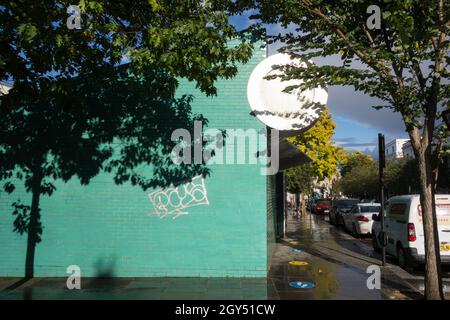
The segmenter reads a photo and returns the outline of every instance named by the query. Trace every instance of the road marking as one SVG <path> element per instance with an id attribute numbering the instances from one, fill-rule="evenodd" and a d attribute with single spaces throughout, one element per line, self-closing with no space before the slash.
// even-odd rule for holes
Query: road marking
<path id="1" fill-rule="evenodd" d="M 308 262 L 304 261 L 290 261 L 289 263 L 290 265 L 299 266 L 304 266 L 308 265 Z"/>
<path id="2" fill-rule="evenodd" d="M 290 286 L 299 289 L 311 289 L 315 287 L 316 286 L 312 283 L 308 282 L 294 281 L 296 282 L 290 282 Z"/>

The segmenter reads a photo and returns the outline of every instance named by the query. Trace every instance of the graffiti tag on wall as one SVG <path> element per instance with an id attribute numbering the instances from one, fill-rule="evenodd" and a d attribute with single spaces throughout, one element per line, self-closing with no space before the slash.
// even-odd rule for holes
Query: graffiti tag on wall
<path id="1" fill-rule="evenodd" d="M 155 212 L 148 213 L 148 215 L 157 215 L 162 219 L 167 216 L 171 216 L 175 219 L 182 215 L 186 215 L 190 213 L 185 210 L 192 207 L 204 205 L 209 205 L 204 177 L 200 175 L 194 178 L 189 182 L 176 187 L 172 186 L 166 189 L 156 191 L 148 194 L 148 196 L 154 208 Z"/>

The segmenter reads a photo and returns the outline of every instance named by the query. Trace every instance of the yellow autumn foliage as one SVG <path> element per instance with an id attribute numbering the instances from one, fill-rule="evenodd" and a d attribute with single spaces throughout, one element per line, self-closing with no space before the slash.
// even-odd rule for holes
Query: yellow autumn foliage
<path id="1" fill-rule="evenodd" d="M 326 107 L 318 121 L 308 130 L 294 137 L 287 139 L 314 161 L 311 165 L 318 179 L 321 180 L 332 177 L 337 173 L 339 163 L 344 157 L 344 149 L 336 145 L 332 138 L 335 132 L 336 125 L 333 121 L 332 116 L 329 112 L 328 107 Z"/>

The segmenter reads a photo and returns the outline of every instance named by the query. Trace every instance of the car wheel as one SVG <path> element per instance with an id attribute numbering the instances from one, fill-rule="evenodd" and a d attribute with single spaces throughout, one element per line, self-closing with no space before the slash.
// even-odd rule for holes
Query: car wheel
<path id="1" fill-rule="evenodd" d="M 378 243 L 377 237 L 376 237 L 375 233 L 372 233 L 372 242 L 373 248 L 375 252 L 380 253 L 382 250 Z"/>
<path id="2" fill-rule="evenodd" d="M 342 224 L 344 231 L 349 232 L 349 231 L 344 220 L 342 218 L 341 222 L 342 220 Z"/>
<path id="3" fill-rule="evenodd" d="M 401 268 L 405 269 L 409 267 L 408 259 L 405 251 L 401 244 L 398 244 L 397 249 L 397 255 L 398 263 Z"/>
<path id="4" fill-rule="evenodd" d="M 355 224 L 353 222 L 352 229 L 352 233 L 354 237 L 357 237 L 358 235 L 357 229 Z"/>
<path id="5" fill-rule="evenodd" d="M 335 221 L 333 219 L 332 221 L 331 214 L 327 215 L 329 216 L 329 222 L 331 225 L 335 225 Z"/>

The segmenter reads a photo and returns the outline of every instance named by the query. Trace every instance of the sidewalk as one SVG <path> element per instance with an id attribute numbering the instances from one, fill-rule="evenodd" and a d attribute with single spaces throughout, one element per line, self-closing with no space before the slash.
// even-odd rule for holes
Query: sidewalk
<path id="1" fill-rule="evenodd" d="M 66 278 L 37 278 L 20 282 L 21 278 L 0 278 L 0 299 L 85 299 L 89 300 L 100 299 L 156 299 L 199 300 L 207 299 L 218 300 L 254 300 L 277 299 L 326 300 L 389 300 L 424 299 L 415 282 L 413 276 L 392 263 L 381 269 L 381 290 L 369 290 L 366 283 L 369 276 L 366 272 L 368 265 L 380 265 L 379 257 L 371 248 L 369 239 L 356 239 L 331 225 L 319 217 L 306 214 L 299 219 L 289 218 L 286 238 L 277 243 L 271 265 L 268 278 L 114 278 L 108 279 L 82 278 L 81 282 L 82 290 L 67 290 L 66 285 Z M 309 289 L 291 287 L 290 282 L 311 282 L 316 287 Z M 295 261 L 294 265 L 289 263 Z"/>
<path id="2" fill-rule="evenodd" d="M 298 220 L 290 217 L 285 239 L 278 243 L 276 249 L 269 275 L 269 279 L 274 285 L 281 299 L 347 300 L 422 299 L 423 295 L 419 291 L 399 275 L 405 271 L 394 265 L 389 264 L 384 268 L 380 266 L 380 260 L 366 243 L 371 243 L 366 240 L 356 239 L 332 226 L 321 217 L 306 214 Z M 370 274 L 366 273 L 367 268 L 373 264 L 381 267 L 381 290 L 369 290 L 367 286 L 367 280 Z M 295 289 L 288 284 L 297 281 L 315 283 L 315 289 Z M 290 265 L 289 261 L 297 261 L 309 263 L 305 266 Z M 299 249 L 303 252 L 293 252 L 293 249 Z"/>
<path id="3" fill-rule="evenodd" d="M 267 300 L 267 278 L 141 278 L 111 278 L 107 279 L 81 278 L 81 290 L 67 290 L 66 285 L 66 278 L 41 278 L 33 279 L 19 287 L 12 289 L 6 289 L 19 280 L 18 278 L 0 278 L 0 300 L 23 299 L 46 300 L 50 299 L 63 300 L 188 300 Z"/>

